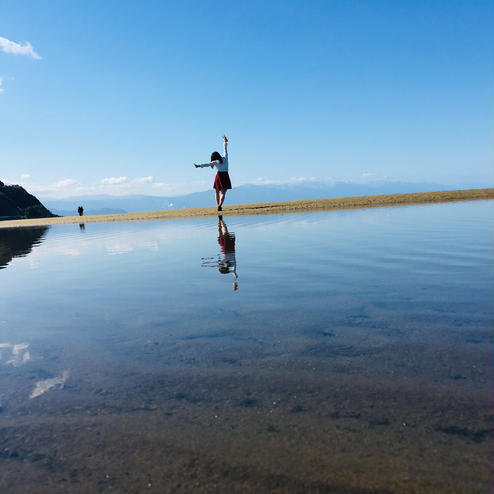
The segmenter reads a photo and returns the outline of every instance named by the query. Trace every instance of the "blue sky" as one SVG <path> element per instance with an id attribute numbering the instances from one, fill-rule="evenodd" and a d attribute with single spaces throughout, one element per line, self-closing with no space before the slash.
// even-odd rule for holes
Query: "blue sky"
<path id="1" fill-rule="evenodd" d="M 294 182 L 308 180 L 356 181 L 382 179 L 470 186 L 493 185 L 494 2 L 473 0 L 261 1 L 111 1 L 3 0 L 0 12 L 0 178 L 10 183 L 21 183 L 41 197 L 107 193 L 180 194 L 210 188 L 214 176 L 210 169 L 195 169 L 191 163 L 208 161 L 211 150 L 220 149 L 223 132 L 230 138 L 230 172 L 234 186 L 244 183 Z"/>

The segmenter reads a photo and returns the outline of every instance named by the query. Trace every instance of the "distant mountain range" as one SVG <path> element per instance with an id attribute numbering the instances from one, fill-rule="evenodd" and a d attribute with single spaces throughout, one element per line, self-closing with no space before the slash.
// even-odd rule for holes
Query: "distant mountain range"
<path id="1" fill-rule="evenodd" d="M 329 183 L 325 182 L 306 182 L 302 184 L 267 185 L 243 185 L 228 191 L 225 205 L 310 199 L 401 193 L 424 192 L 442 190 L 459 189 L 463 187 L 447 186 L 435 183 L 417 183 L 376 181 L 363 184 L 346 182 Z M 77 215 L 77 206 L 82 205 L 86 215 L 110 214 L 200 207 L 214 205 L 214 194 L 212 190 L 207 190 L 184 195 L 171 197 L 139 195 L 115 196 L 108 195 L 90 196 L 83 196 L 60 199 L 45 198 L 42 203 L 54 213 L 62 216 Z"/>

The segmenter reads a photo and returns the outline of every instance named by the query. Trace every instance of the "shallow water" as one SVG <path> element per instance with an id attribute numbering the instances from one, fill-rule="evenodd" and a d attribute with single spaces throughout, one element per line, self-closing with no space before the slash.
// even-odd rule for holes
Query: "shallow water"
<path id="1" fill-rule="evenodd" d="M 212 218 L 177 221 L 76 225 L 0 230 L 0 366 L 0 491 L 5 492 L 69 492 L 379 493 L 488 493 L 492 486 L 493 406 L 493 201 L 272 216 L 224 218 L 223 224 Z"/>

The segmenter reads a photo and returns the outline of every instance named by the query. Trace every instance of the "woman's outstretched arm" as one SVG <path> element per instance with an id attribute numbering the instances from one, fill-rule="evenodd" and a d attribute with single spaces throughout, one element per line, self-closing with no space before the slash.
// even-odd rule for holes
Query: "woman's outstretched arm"
<path id="1" fill-rule="evenodd" d="M 202 164 L 195 164 L 194 162 L 194 166 L 197 168 L 201 167 L 201 168 L 205 167 L 209 167 L 213 168 L 215 165 L 216 167 L 219 162 L 217 161 L 213 161 L 213 162 Z"/>
<path id="2" fill-rule="evenodd" d="M 227 148 L 228 144 L 228 140 L 226 136 L 223 136 L 224 152 L 224 156 L 227 160 L 228 158 L 228 150 Z"/>

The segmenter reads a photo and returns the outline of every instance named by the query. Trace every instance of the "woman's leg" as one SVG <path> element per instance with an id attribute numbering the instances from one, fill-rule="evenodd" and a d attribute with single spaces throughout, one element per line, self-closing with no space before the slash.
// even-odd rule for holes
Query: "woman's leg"
<path id="1" fill-rule="evenodd" d="M 214 189 L 215 191 L 215 197 L 217 206 L 221 206 L 220 205 L 219 190 L 218 189 Z"/>
<path id="2" fill-rule="evenodd" d="M 226 189 L 221 189 L 221 197 L 220 201 L 219 206 L 222 206 L 226 195 Z"/>

